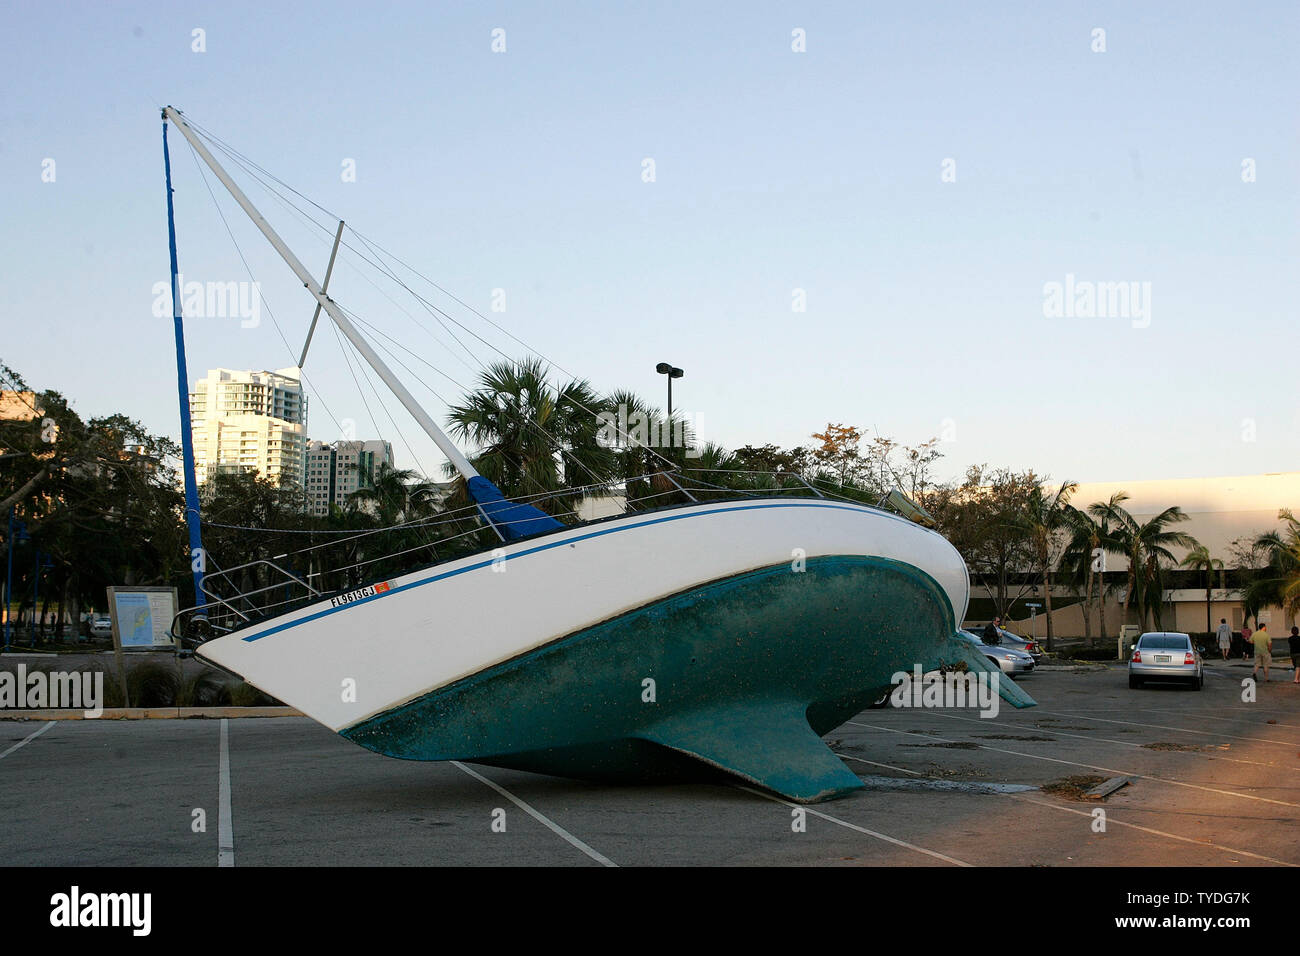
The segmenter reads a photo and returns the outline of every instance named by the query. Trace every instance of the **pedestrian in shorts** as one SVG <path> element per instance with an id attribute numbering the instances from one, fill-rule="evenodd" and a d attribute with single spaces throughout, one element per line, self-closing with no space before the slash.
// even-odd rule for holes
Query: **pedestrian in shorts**
<path id="1" fill-rule="evenodd" d="M 1267 623 L 1260 623 L 1259 629 L 1253 633 L 1253 640 L 1255 651 L 1255 665 L 1252 671 L 1252 678 L 1260 668 L 1263 667 L 1263 682 L 1269 682 L 1269 667 L 1271 663 L 1271 639 L 1267 630 Z"/>
<path id="2" fill-rule="evenodd" d="M 1232 630 L 1227 624 L 1225 619 L 1221 619 L 1221 623 L 1217 630 L 1217 641 L 1223 660 L 1228 660 L 1230 648 L 1232 640 Z"/>

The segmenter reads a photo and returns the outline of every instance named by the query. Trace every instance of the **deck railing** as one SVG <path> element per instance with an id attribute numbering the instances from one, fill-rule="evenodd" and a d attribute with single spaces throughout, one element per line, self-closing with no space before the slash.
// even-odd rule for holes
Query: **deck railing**
<path id="1" fill-rule="evenodd" d="M 474 503 L 386 527 L 349 531 L 280 531 L 275 533 L 307 537 L 308 545 L 208 573 L 203 584 L 205 604 L 180 611 L 173 620 L 172 634 L 184 644 L 192 646 L 315 601 L 423 567 L 475 553 L 489 552 L 500 545 L 499 535 Z M 512 497 L 511 501 L 534 505 L 568 526 L 578 526 L 620 515 L 694 503 L 781 495 L 829 498 L 899 512 L 890 494 L 878 500 L 865 500 L 792 472 L 775 472 L 682 468 L 671 471 L 657 471 L 631 478 Z M 607 514 L 595 514 L 601 501 L 615 505 Z M 593 514 L 580 518 L 579 510 Z"/>

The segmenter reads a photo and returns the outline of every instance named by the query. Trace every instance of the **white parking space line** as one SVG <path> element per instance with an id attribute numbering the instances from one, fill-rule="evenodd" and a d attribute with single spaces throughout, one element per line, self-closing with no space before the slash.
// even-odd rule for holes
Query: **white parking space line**
<path id="1" fill-rule="evenodd" d="M 20 749 L 28 743 L 48 730 L 55 725 L 56 721 L 49 721 L 35 731 L 19 742 L 13 745 L 0 754 L 0 760 Z"/>
<path id="2" fill-rule="evenodd" d="M 1172 753 L 1190 757 L 1230 762 L 1263 767 L 1271 769 L 1282 769 L 1300 773 L 1300 767 L 1284 767 L 1277 764 L 1225 756 L 1214 752 L 1204 751 L 1175 751 L 1160 750 L 1159 752 Z M 1097 737 L 1059 731 L 1049 727 L 1037 727 L 1033 729 L 1038 733 L 1084 740 L 1120 745 L 1132 748 L 1151 750 L 1158 749 L 1131 741 Z M 979 723 L 989 726 L 979 718 L 966 718 L 955 715 L 933 712 L 933 716 Z M 1002 725 L 1010 729 L 1014 729 L 1013 725 Z"/>
<path id="3" fill-rule="evenodd" d="M 1296 742 L 1273 739 L 1218 733 L 1131 721 L 1089 716 L 1062 712 L 1038 711 L 1044 715 L 1048 715 L 1101 722 L 1143 727 L 1153 729 L 1160 729 L 1192 734 L 1244 741 L 1269 743 L 1292 748 L 1296 748 Z"/>
<path id="4" fill-rule="evenodd" d="M 459 761 L 452 760 L 451 763 L 470 776 L 494 790 L 592 859 L 606 867 L 617 867 L 615 863 L 552 821 L 544 815 L 494 782 L 471 769 Z"/>
<path id="5" fill-rule="evenodd" d="M 831 816 L 806 805 L 797 804 L 747 786 L 736 784 L 736 788 L 794 809 L 799 809 L 814 816 L 894 845 L 933 857 L 959 867 L 970 867 L 974 865 L 935 851 L 930 850 Z"/>
<path id="6" fill-rule="evenodd" d="M 218 867 L 231 867 L 235 865 L 229 758 L 228 733 L 228 719 L 222 718 L 220 722 L 219 759 L 218 857 Z"/>
<path id="7" fill-rule="evenodd" d="M 917 776 L 925 776 L 919 772 L 907 769 L 873 761 L 847 754 L 836 752 L 834 753 L 843 759 L 852 760 L 870 765 L 893 770 Z"/>
<path id="8" fill-rule="evenodd" d="M 1249 704 L 1239 703 L 1234 700 L 1232 704 L 1233 709 L 1227 712 L 1243 714 L 1247 712 L 1256 715 L 1280 714 L 1293 717 L 1296 712 L 1294 707 L 1270 707 L 1258 702 Z M 1132 710 L 1138 712 L 1165 712 L 1182 714 L 1189 717 L 1209 716 L 1208 712 L 1190 707 L 1177 709 L 1146 706 L 1138 702 L 1136 697 L 1125 699 L 1125 710 Z M 1107 704 L 1095 707 L 1077 704 L 1070 704 L 1071 711 L 1081 713 L 1113 713 L 1117 709 L 1116 704 Z M 1162 696 L 1153 692 L 1148 699 L 1161 701 L 1164 697 L 1175 698 L 1173 691 Z M 1225 712 L 1225 708 L 1219 707 L 1219 713 Z M 1290 683 L 1288 682 L 1271 682 L 1275 683 Z"/>
<path id="9" fill-rule="evenodd" d="M 1210 714 L 1194 711 L 1186 711 L 1158 708 L 1140 707 L 1133 708 L 1132 712 L 1140 714 L 1149 713 L 1173 714 L 1196 720 L 1212 720 L 1221 722 L 1238 723 L 1250 721 L 1258 722 L 1265 712 L 1259 711 L 1244 713 L 1238 717 L 1226 717 L 1219 714 Z M 1267 724 L 1269 728 L 1300 729 L 1300 725 L 1277 722 Z M 1112 708 L 1105 712 L 1113 712 Z"/>
<path id="10" fill-rule="evenodd" d="M 1300 809 L 1300 804 L 1250 794 L 1183 782 L 1136 772 L 1105 767 L 1040 755 L 1014 751 L 978 743 L 977 748 L 1032 759 L 1095 770 L 1103 771 L 1113 776 L 1124 775 L 1185 788 Z M 934 735 L 917 734 L 881 726 L 864 724 L 848 721 L 852 725 L 917 737 L 938 742 L 959 743 L 958 741 Z"/>
<path id="11" fill-rule="evenodd" d="M 1106 809 L 1106 825 L 1117 825 L 1169 839 L 1249 857 L 1271 863 L 1294 868 L 1296 864 L 1248 851 L 1230 847 L 1199 839 L 1194 839 L 1136 824 L 1124 822 L 1115 818 L 1113 809 Z M 1009 798 L 1082 816 L 1092 818 L 1093 812 L 1063 806 L 1017 794 L 1007 794 Z"/>

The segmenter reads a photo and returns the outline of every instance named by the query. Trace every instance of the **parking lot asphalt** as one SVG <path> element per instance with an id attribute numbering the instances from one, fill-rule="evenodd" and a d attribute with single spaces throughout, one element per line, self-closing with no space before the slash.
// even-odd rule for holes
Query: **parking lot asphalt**
<path id="1" fill-rule="evenodd" d="M 804 807 L 728 782 L 614 787 L 468 764 L 403 762 L 368 753 L 307 719 L 0 721 L 0 788 L 6 796 L 0 850 L 8 865 L 312 865 L 566 865 L 1213 866 L 1300 865 L 1300 689 L 1282 669 L 1246 703 L 1241 684 L 1249 669 L 1211 663 L 1204 691 L 1159 686 L 1130 691 L 1123 668 L 1043 669 L 1020 682 L 1040 705 L 983 719 L 974 710 L 889 708 L 864 711 L 825 738 L 868 787 L 845 798 Z M 1082 795 L 1094 783 L 1123 775 L 1131 781 L 1101 801 Z"/>

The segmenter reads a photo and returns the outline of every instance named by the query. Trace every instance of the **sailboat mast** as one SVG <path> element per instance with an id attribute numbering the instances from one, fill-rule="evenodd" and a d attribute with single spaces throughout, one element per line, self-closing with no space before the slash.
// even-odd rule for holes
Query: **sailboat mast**
<path id="1" fill-rule="evenodd" d="M 168 105 L 163 111 L 164 117 L 172 120 L 197 153 L 289 266 L 339 329 L 384 382 L 462 476 L 468 480 L 479 474 L 459 449 L 440 428 L 375 352 L 337 305 L 325 292 L 242 191 L 215 159 L 178 111 Z"/>
<path id="2" fill-rule="evenodd" d="M 178 259 L 175 228 L 172 181 L 167 136 L 167 119 L 163 117 L 163 138 L 173 312 L 179 405 L 180 409 L 186 514 L 196 606 L 202 611 L 207 602 L 203 589 L 205 554 L 202 547 L 199 505 L 196 479 L 191 418 L 189 403 L 187 366 L 184 340 L 181 299 L 178 278 Z"/>

